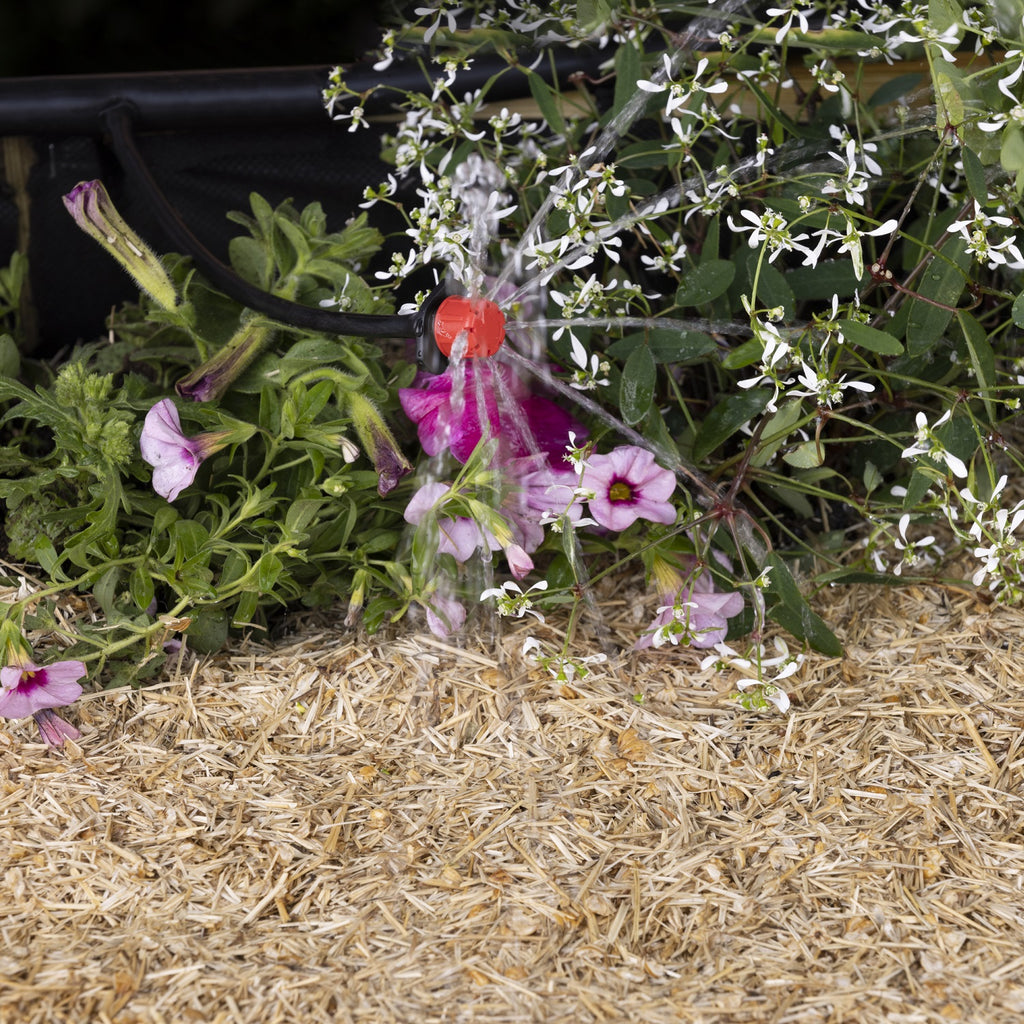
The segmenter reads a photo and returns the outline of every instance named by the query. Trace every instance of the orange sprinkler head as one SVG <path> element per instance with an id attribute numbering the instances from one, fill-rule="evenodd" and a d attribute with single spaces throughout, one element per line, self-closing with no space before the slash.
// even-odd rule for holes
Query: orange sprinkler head
<path id="1" fill-rule="evenodd" d="M 438 349 L 447 357 L 451 355 L 452 348 L 460 333 L 467 332 L 465 357 L 490 356 L 497 352 L 505 337 L 505 317 L 496 304 L 484 298 L 471 299 L 461 295 L 451 295 L 444 299 L 437 308 L 433 323 L 433 336 Z"/>

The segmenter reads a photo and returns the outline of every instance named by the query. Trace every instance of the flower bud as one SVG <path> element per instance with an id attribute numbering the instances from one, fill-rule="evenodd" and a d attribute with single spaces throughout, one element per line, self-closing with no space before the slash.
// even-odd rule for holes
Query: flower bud
<path id="1" fill-rule="evenodd" d="M 273 328 L 265 322 L 251 321 L 243 324 L 227 343 L 202 365 L 177 382 L 176 389 L 179 395 L 194 401 L 211 401 L 219 399 L 236 379 L 263 350 L 273 336 Z"/>
<path id="2" fill-rule="evenodd" d="M 176 308 L 179 300 L 175 287 L 156 254 L 149 248 L 118 214 L 102 182 L 95 180 L 79 183 L 62 200 L 79 227 L 93 238 L 117 260 L 145 292 L 162 307 L 169 310 Z"/>

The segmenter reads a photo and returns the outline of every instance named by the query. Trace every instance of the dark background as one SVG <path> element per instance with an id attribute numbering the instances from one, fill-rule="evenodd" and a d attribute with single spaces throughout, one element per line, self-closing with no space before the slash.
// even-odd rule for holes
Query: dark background
<path id="1" fill-rule="evenodd" d="M 275 205 L 290 197 L 300 207 L 316 199 L 325 207 L 329 229 L 340 229 L 357 210 L 364 186 L 382 181 L 387 169 L 379 161 L 379 138 L 372 132 L 349 133 L 323 113 L 319 92 L 327 83 L 327 68 L 337 64 L 353 65 L 372 76 L 366 54 L 380 43 L 381 27 L 394 12 L 392 5 L 348 0 L 208 0 L 202 3 L 131 0 L 36 0 L 24 4 L 0 3 L 0 102 L 18 86 L 41 92 L 28 78 L 45 77 L 62 89 L 76 86 L 64 76 L 169 73 L 200 69 L 241 69 L 304 66 L 323 69 L 312 75 L 309 95 L 294 118 L 278 116 L 261 123 L 259 87 L 243 119 L 233 101 L 224 103 L 221 122 L 140 130 L 136 139 L 155 179 L 198 239 L 219 258 L 226 261 L 228 240 L 241 229 L 225 218 L 230 210 L 249 210 L 249 194 L 255 190 Z M 101 178 L 127 221 L 160 253 L 172 249 L 149 212 L 149 204 L 121 170 L 97 121 L 55 131 L 22 124 L 13 128 L 11 114 L 0 116 L 0 266 L 27 240 L 31 287 L 26 308 L 26 351 L 48 356 L 103 334 L 110 309 L 137 296 L 137 288 L 120 267 L 74 225 L 60 198 L 80 181 Z M 11 169 L 18 160 L 31 164 L 27 187 L 15 185 Z"/>
<path id="2" fill-rule="evenodd" d="M 380 42 L 376 24 L 392 12 L 393 4 L 347 0 L 178 0 L 33 0 L 0 4 L 0 76 L 14 76 L 269 66 L 285 64 L 332 64 L 355 60 Z"/>

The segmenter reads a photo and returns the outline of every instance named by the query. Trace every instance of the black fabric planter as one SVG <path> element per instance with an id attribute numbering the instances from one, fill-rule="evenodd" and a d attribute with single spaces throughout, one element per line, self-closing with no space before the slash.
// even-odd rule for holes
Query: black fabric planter
<path id="1" fill-rule="evenodd" d="M 319 200 L 332 224 L 339 227 L 358 210 L 365 186 L 382 181 L 389 169 L 379 158 L 382 126 L 352 133 L 330 120 L 321 101 L 330 69 L 325 66 L 0 80 L 0 111 L 4 188 L 0 206 L 0 260 L 19 249 L 29 253 L 32 307 L 25 319 L 29 343 L 41 354 L 102 334 L 109 310 L 137 294 L 132 281 L 73 224 L 60 198 L 82 180 L 102 178 L 123 216 L 158 251 L 181 250 L 164 232 L 145 191 L 117 158 L 104 125 L 104 112 L 118 103 L 131 109 L 134 141 L 157 184 L 201 245 L 226 262 L 228 241 L 240 230 L 225 217 L 230 210 L 249 210 L 249 195 L 256 191 L 274 205 L 290 197 L 298 207 Z M 368 67 L 351 69 L 348 83 L 358 91 L 379 83 L 422 90 L 425 78 L 419 68 L 407 63 L 378 74 Z M 561 54 L 553 71 L 563 81 L 576 70 L 595 71 L 597 58 L 580 50 Z M 481 59 L 457 81 L 460 92 L 482 85 L 501 65 Z M 489 95 L 497 100 L 526 93 L 524 75 L 505 75 Z M 383 206 L 374 210 L 374 225 L 386 232 L 403 230 L 401 219 Z M 369 115 L 389 112 L 389 98 L 378 93 Z M 538 71 L 552 72 L 544 62 Z"/>

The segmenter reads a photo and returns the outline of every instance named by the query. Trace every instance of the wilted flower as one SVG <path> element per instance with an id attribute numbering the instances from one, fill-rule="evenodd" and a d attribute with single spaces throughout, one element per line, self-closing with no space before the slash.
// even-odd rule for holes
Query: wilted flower
<path id="1" fill-rule="evenodd" d="M 466 615 L 466 608 L 456 599 L 436 590 L 427 601 L 423 602 L 428 627 L 432 633 L 442 639 L 446 638 L 450 635 L 459 631 L 465 623 Z"/>
<path id="2" fill-rule="evenodd" d="M 39 729 L 41 737 L 51 747 L 57 748 L 63 745 L 65 739 L 77 740 L 81 735 L 80 731 L 62 718 L 53 709 L 44 709 L 34 713 L 33 717 Z"/>
<path id="3" fill-rule="evenodd" d="M 231 431 L 203 433 L 191 438 L 182 433 L 178 411 L 171 399 L 162 399 L 151 407 L 146 417 L 140 439 L 140 448 L 143 459 L 154 468 L 153 481 L 154 490 L 169 501 L 175 500 L 183 490 L 192 483 L 202 462 L 228 443 Z"/>
<path id="4" fill-rule="evenodd" d="M 232 338 L 208 360 L 177 383 L 175 388 L 180 396 L 196 401 L 211 401 L 220 398 L 234 381 L 266 346 L 273 336 L 273 328 L 267 323 L 260 321 L 245 322 Z"/>
<path id="5" fill-rule="evenodd" d="M 402 477 L 411 471 L 411 465 L 399 448 L 395 439 L 380 413 L 370 400 L 358 392 L 348 391 L 345 395 L 348 410 L 356 432 L 365 451 L 374 464 L 378 474 L 378 493 L 384 497 L 397 486 Z"/>
<path id="6" fill-rule="evenodd" d="M 623 531 L 639 518 L 665 524 L 675 523 L 676 511 L 669 499 L 675 489 L 676 479 L 673 473 L 657 464 L 652 453 L 637 446 L 621 446 L 606 454 L 591 455 L 582 476 L 582 487 L 593 495 L 589 498 L 589 511 L 595 521 L 601 526 L 613 531 Z"/>
<path id="7" fill-rule="evenodd" d="M 101 181 L 95 180 L 78 183 L 63 199 L 65 206 L 79 227 L 94 239 L 120 263 L 144 290 L 164 309 L 174 309 L 178 303 L 177 292 L 160 260 L 119 215 Z"/>

